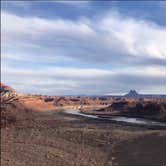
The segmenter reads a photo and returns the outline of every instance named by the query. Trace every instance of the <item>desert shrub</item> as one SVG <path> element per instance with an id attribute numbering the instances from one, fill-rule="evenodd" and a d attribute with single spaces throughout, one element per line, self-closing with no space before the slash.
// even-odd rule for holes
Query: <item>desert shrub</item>
<path id="1" fill-rule="evenodd" d="M 8 106 L 11 106 L 15 108 L 15 106 L 14 101 L 18 100 L 17 95 L 13 93 L 7 92 L 5 92 L 1 91 L 0 97 L 1 105 L 0 103 L 1 117 L 1 127 L 6 127 L 8 123 L 9 124 L 14 123 L 16 121 L 16 117 L 11 114 L 8 113 Z"/>

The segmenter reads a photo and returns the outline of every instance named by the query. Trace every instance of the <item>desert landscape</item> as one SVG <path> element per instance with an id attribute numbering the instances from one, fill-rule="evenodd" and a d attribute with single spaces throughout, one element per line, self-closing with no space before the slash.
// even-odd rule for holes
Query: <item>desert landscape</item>
<path id="1" fill-rule="evenodd" d="M 100 0 L 1 0 L 1 59 L 0 104 L 1 116 L 0 120 L 1 126 L 1 166 L 166 166 L 166 2 L 161 0 L 156 1 Z"/>
<path id="2" fill-rule="evenodd" d="M 115 103 L 120 103 L 123 101 L 116 101 L 112 100 L 108 97 L 107 103 L 101 106 L 103 101 L 98 98 L 84 97 L 80 103 L 80 96 L 78 99 L 71 97 L 64 98 L 56 96 L 51 98 L 47 96 L 34 96 L 17 94 L 15 90 L 6 85 L 1 84 L 1 165 L 8 166 L 18 165 L 23 166 L 39 166 L 44 165 L 55 166 L 72 166 L 76 165 L 81 166 L 135 166 L 145 166 L 150 165 L 159 166 L 164 166 L 166 163 L 165 155 L 166 151 L 165 144 L 166 146 L 166 127 L 151 128 L 148 126 L 141 126 L 133 124 L 115 122 L 106 120 L 94 119 L 77 115 L 67 114 L 63 110 L 72 110 L 76 111 L 81 104 L 80 111 L 90 114 L 96 114 L 108 116 L 117 116 L 122 113 L 114 110 L 115 106 L 121 110 L 123 115 L 130 115 L 129 112 L 125 112 L 122 108 L 124 104 L 115 105 Z M 153 99 L 152 103 L 156 105 L 161 105 L 161 110 L 152 106 L 154 109 L 155 114 L 146 112 L 150 110 L 145 110 L 145 114 L 144 118 L 149 117 L 158 120 L 165 121 L 165 108 L 163 104 L 166 100 L 156 101 Z M 137 102 L 139 102 L 133 99 L 132 104 L 134 109 Z M 134 116 L 138 116 L 139 112 L 134 112 Z M 144 110 L 140 116 L 144 115 Z M 128 104 L 127 109 L 131 106 Z M 161 112 L 156 114 L 155 111 Z"/>

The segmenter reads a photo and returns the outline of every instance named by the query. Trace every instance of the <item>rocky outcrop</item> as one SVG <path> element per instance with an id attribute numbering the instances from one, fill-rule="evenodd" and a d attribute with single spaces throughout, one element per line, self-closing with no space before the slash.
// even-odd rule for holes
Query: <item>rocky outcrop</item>
<path id="1" fill-rule="evenodd" d="M 166 99 L 166 95 L 156 94 L 140 94 L 136 92 L 138 91 L 134 90 L 130 90 L 128 94 L 127 92 L 127 94 L 123 96 L 118 96 L 124 98 L 128 98 L 143 99 Z"/>
<path id="2" fill-rule="evenodd" d="M 135 91 L 137 90 L 130 90 L 128 94 L 125 95 L 125 97 L 139 97 L 139 94 Z"/>
<path id="3" fill-rule="evenodd" d="M 153 100 L 149 101 L 145 101 L 131 100 L 133 101 L 128 100 L 126 101 L 116 101 L 111 104 L 112 105 L 97 111 L 110 112 L 111 115 L 111 113 L 116 111 L 116 115 L 130 116 L 137 117 L 142 117 L 156 119 L 161 119 L 166 120 L 166 101 L 159 101 Z"/>
<path id="4" fill-rule="evenodd" d="M 0 83 L 0 93 L 5 92 L 3 93 L 8 93 L 6 92 L 11 93 L 16 93 L 16 91 L 12 88 L 2 83 Z"/>
<path id="5" fill-rule="evenodd" d="M 24 106 L 21 102 L 18 96 L 17 95 L 16 91 L 12 88 L 8 86 L 1 83 L 1 89 L 0 93 L 1 101 L 1 127 L 7 127 L 12 126 L 17 124 L 15 123 L 25 123 L 26 120 L 32 120 L 33 118 L 31 114 L 31 111 Z"/>

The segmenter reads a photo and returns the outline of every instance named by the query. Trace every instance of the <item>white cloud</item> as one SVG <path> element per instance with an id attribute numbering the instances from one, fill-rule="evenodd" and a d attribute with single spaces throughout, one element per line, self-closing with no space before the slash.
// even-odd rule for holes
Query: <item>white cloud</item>
<path id="1" fill-rule="evenodd" d="M 166 43 L 166 28 L 161 27 L 151 22 L 150 22 L 143 20 L 134 20 L 136 19 L 122 17 L 121 15 L 112 13 L 106 16 L 102 21 L 101 26 L 102 24 L 102 29 L 108 33 L 108 35 L 112 35 L 118 42 L 119 39 L 119 44 L 125 48 L 123 51 L 127 51 L 123 54 L 128 54 L 132 56 L 137 56 L 138 58 L 142 56 L 144 57 L 155 58 L 159 59 L 166 60 L 166 56 L 165 52 L 166 48 L 165 41 Z M 110 40 L 111 42 L 111 37 Z"/>
<path id="2" fill-rule="evenodd" d="M 162 61 L 166 62 L 166 56 L 165 52 L 166 48 L 166 28 L 161 27 L 153 23 L 143 20 L 136 20 L 129 18 L 125 18 L 120 15 L 112 13 L 105 16 L 100 21 L 92 20 L 84 20 L 72 21 L 60 19 L 53 20 L 49 20 L 41 18 L 33 17 L 23 18 L 25 17 L 16 16 L 2 11 L 2 45 L 5 51 L 11 50 L 7 48 L 9 47 L 18 51 L 22 49 L 26 51 L 31 50 L 39 50 L 48 56 L 52 52 L 61 56 L 71 57 L 77 59 L 93 61 L 98 62 L 114 62 L 114 64 L 118 63 L 131 62 L 131 63 L 138 62 L 147 62 L 151 63 L 151 59 L 155 64 L 155 60 Z M 14 49 L 12 47 L 14 44 Z M 5 46 L 7 49 L 5 50 Z"/>
<path id="3" fill-rule="evenodd" d="M 15 88 L 20 92 L 35 93 L 41 93 L 54 95 L 71 94 L 98 94 L 105 95 L 103 94 L 113 93 L 126 92 L 132 88 L 134 88 L 142 92 L 148 92 L 152 87 L 155 92 L 165 93 L 161 89 L 164 89 L 166 80 L 166 75 L 165 73 L 166 67 L 159 67 L 151 68 L 147 67 L 141 68 L 129 68 L 125 70 L 112 70 L 114 71 L 97 69 L 94 68 L 84 69 L 65 67 L 43 67 L 32 69 L 25 69 L 15 68 L 5 65 L 4 65 L 2 69 L 2 81 L 6 82 L 6 80 Z M 160 90 L 158 87 L 161 87 Z"/>
<path id="4" fill-rule="evenodd" d="M 14 69 L 9 66 L 5 65 L 3 65 L 3 69 L 2 70 L 4 74 L 5 72 L 4 76 L 5 78 L 5 75 L 15 75 L 19 74 L 27 76 L 27 75 L 36 77 L 37 76 L 56 77 L 76 78 L 82 78 L 82 79 L 86 78 L 90 78 L 91 79 L 97 77 L 102 77 L 114 74 L 112 71 L 106 70 L 97 69 L 89 68 L 91 69 L 86 68 L 86 69 L 77 68 L 73 68 L 67 67 L 68 68 L 60 67 L 41 67 L 37 69 L 33 70 L 34 69 L 24 69 L 20 70 L 20 68 Z"/>
<path id="5" fill-rule="evenodd" d="M 147 76 L 145 75 L 149 76 L 162 77 L 166 77 L 166 73 L 165 70 L 166 72 L 166 67 L 164 66 L 159 67 L 160 66 L 156 67 L 132 67 L 126 68 L 120 71 L 116 71 L 121 73 L 124 74 L 128 74 L 140 76 Z"/>
<path id="6" fill-rule="evenodd" d="M 17 89 L 21 91 L 52 94 L 68 94 L 77 93 L 97 94 L 95 93 L 103 94 L 123 92 L 131 88 L 135 88 L 139 90 L 144 89 L 148 90 L 152 88 L 156 92 L 162 92 L 162 89 L 165 89 L 166 76 L 165 72 L 166 58 L 166 28 L 158 26 L 154 23 L 144 20 L 136 20 L 132 18 L 125 17 L 117 13 L 110 13 L 103 16 L 99 19 L 82 19 L 74 21 L 57 18 L 53 20 L 35 17 L 24 17 L 18 16 L 2 11 L 1 21 L 2 27 L 1 31 L 2 37 L 2 75 L 3 81 L 13 85 Z M 56 63 L 65 61 L 69 63 L 64 67 L 47 67 L 44 63 Z M 40 67 L 32 67 L 36 69 L 27 68 L 22 64 L 32 62 L 40 65 Z M 89 67 L 82 68 L 70 67 L 78 63 L 87 63 Z M 113 69 L 99 69 L 108 63 Z M 17 68 L 13 67 L 13 63 L 21 64 Z M 90 65 L 95 65 L 98 67 L 92 68 Z M 20 81 L 18 78 L 22 78 Z"/>
<path id="7" fill-rule="evenodd" d="M 52 1 L 55 3 L 59 3 L 67 5 L 69 5 L 77 7 L 87 7 L 90 3 L 90 1 L 83 1 L 69 0 L 71 1 L 65 0 L 67 1 L 63 0 L 60 0 L 56 1 Z"/>

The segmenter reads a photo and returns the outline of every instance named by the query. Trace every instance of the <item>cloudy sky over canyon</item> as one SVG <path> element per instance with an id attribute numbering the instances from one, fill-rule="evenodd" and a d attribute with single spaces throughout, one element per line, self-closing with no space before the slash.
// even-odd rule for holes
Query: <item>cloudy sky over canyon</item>
<path id="1" fill-rule="evenodd" d="M 98 94 L 102 95 L 107 94 L 122 94 L 127 92 L 131 89 L 135 89 L 142 93 L 147 93 L 156 94 L 154 93 L 166 94 L 166 4 L 164 1 L 140 2 L 107 1 L 103 2 L 97 1 L 94 2 L 90 1 L 67 1 L 45 2 L 40 1 L 36 2 L 28 1 L 2 1 L 1 20 L 1 50 L 2 72 L 2 81 L 16 89 L 18 92 L 57 95 Z"/>

